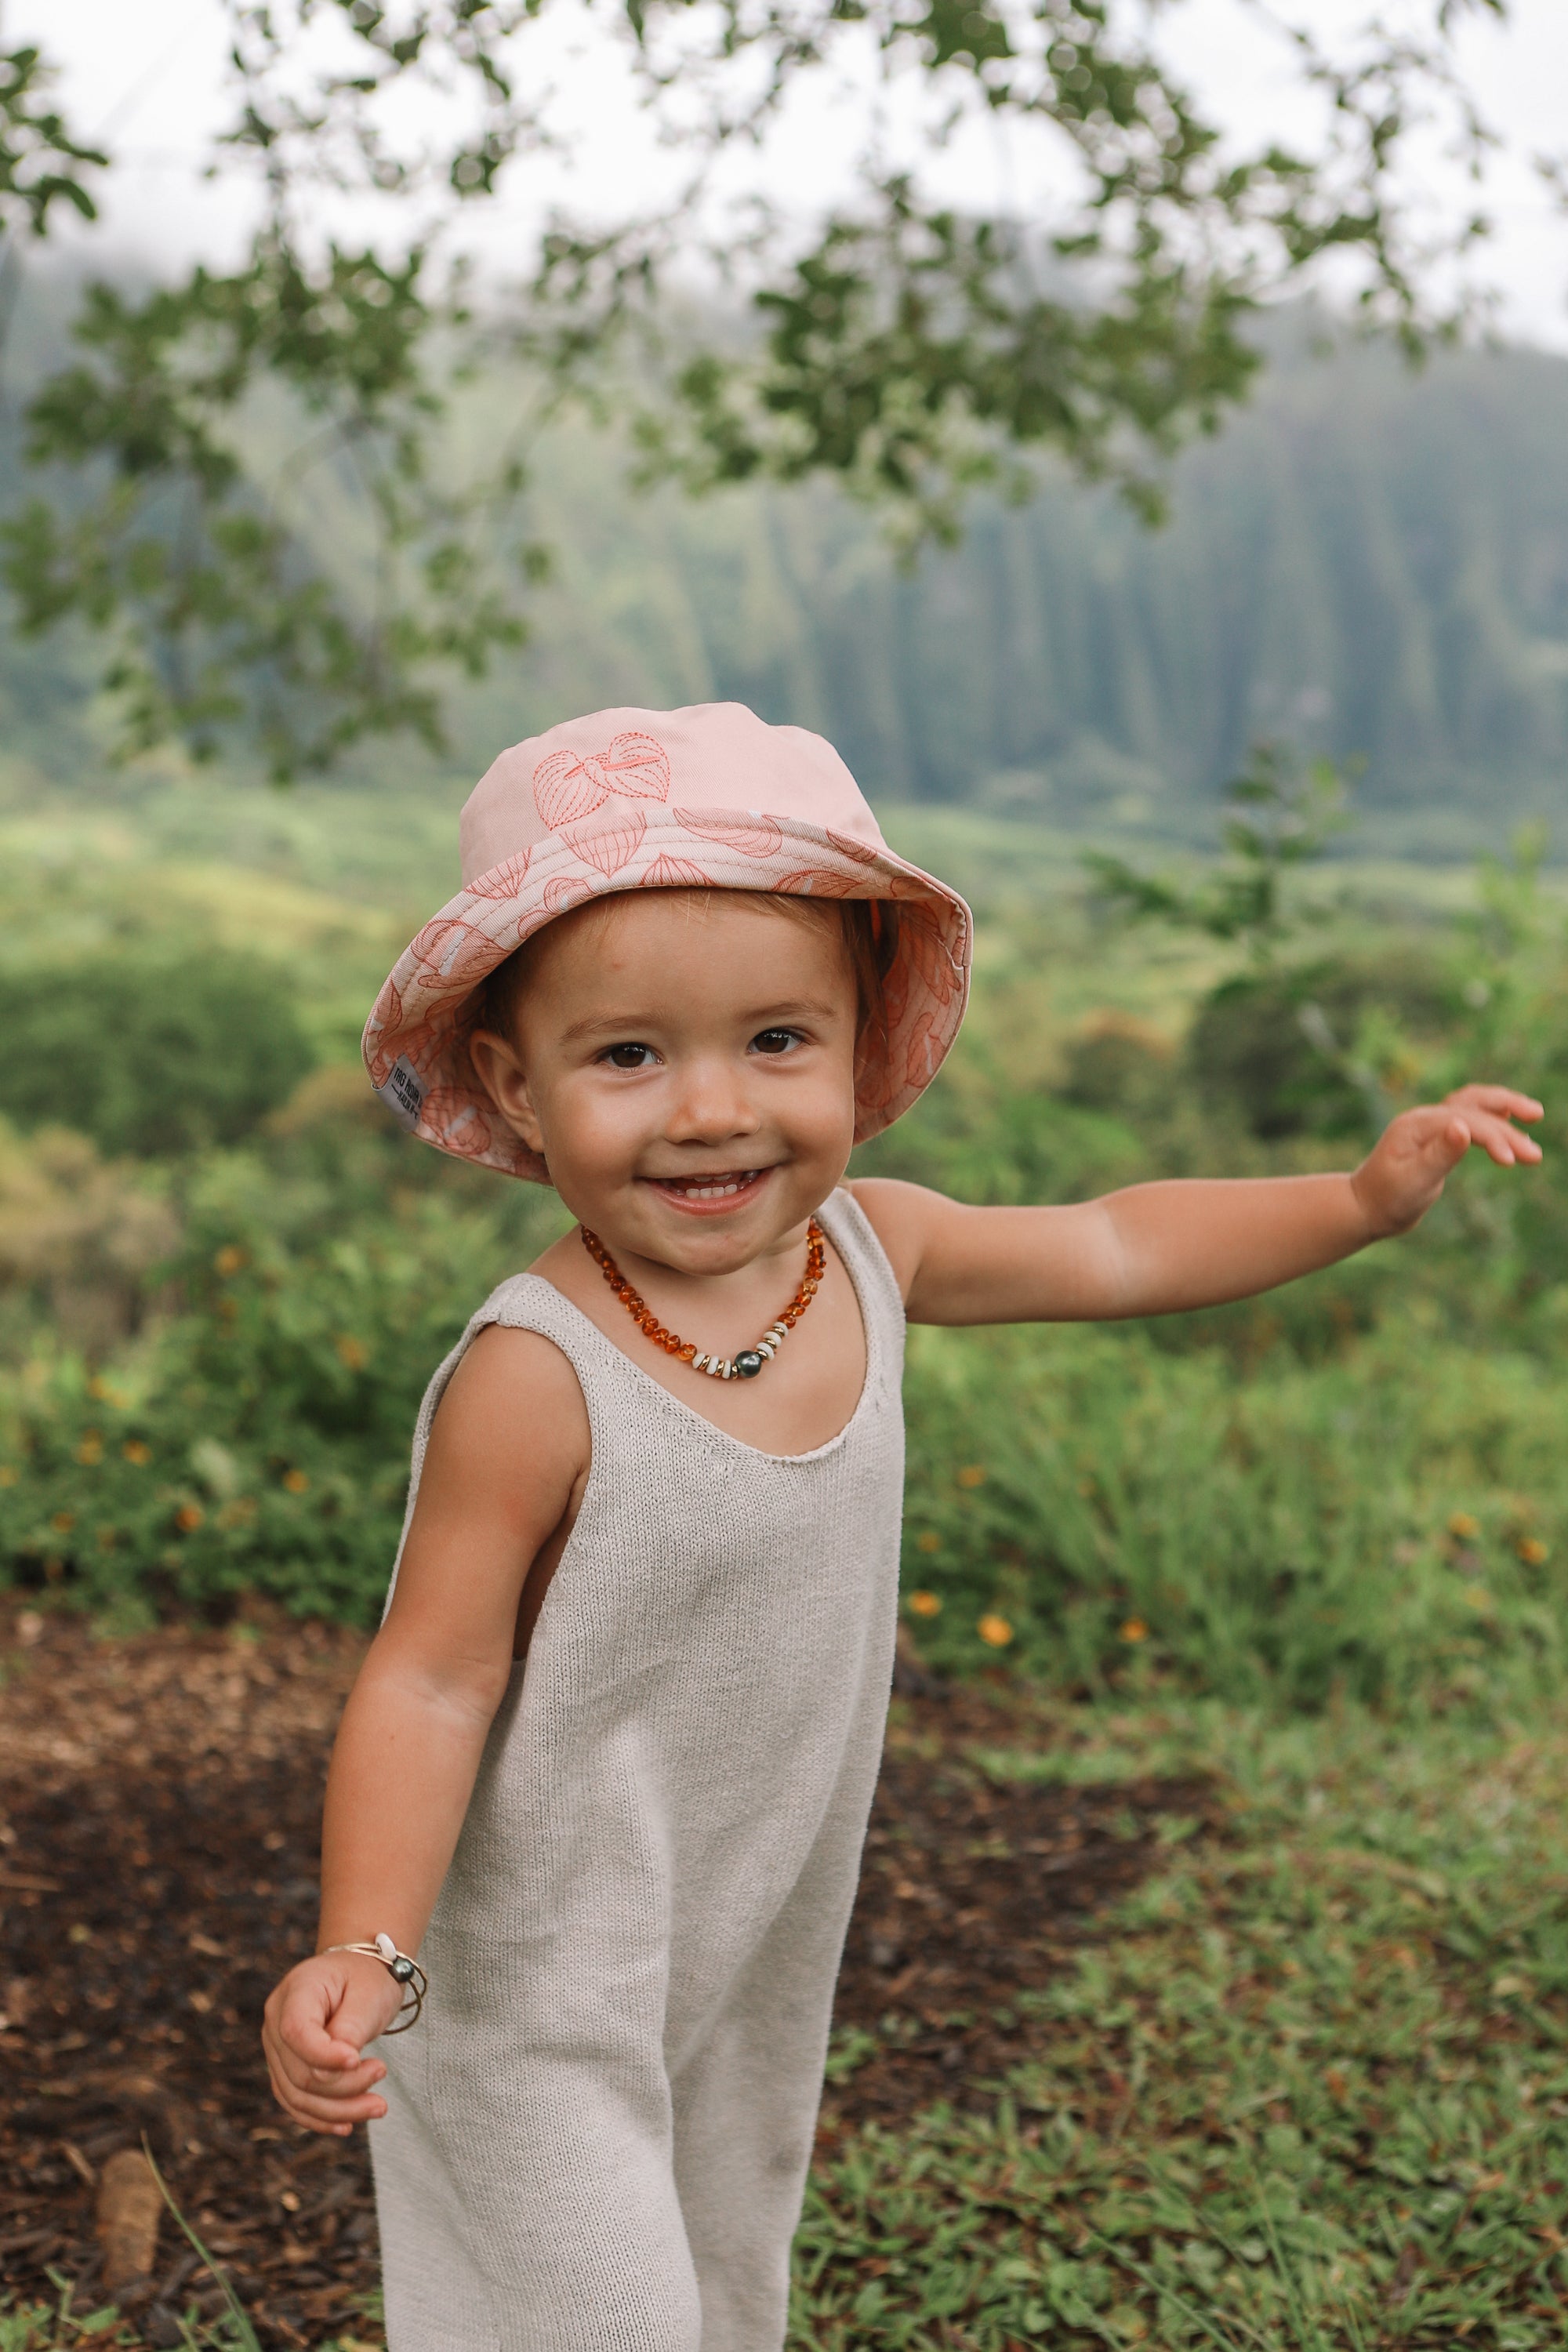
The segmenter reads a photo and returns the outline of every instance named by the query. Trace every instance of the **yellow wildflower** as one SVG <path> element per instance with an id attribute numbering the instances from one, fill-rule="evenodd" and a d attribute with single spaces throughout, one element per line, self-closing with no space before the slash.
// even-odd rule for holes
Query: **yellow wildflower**
<path id="1" fill-rule="evenodd" d="M 940 1613 L 942 1604 L 940 1595 L 927 1590 L 916 1590 L 908 1596 L 908 1606 L 912 1612 L 921 1617 L 931 1618 Z"/>
<path id="2" fill-rule="evenodd" d="M 982 1640 L 991 1646 L 1003 1647 L 1011 1643 L 1014 1637 L 1014 1629 L 1011 1623 L 999 1614 L 988 1612 L 978 1621 L 977 1630 Z"/>

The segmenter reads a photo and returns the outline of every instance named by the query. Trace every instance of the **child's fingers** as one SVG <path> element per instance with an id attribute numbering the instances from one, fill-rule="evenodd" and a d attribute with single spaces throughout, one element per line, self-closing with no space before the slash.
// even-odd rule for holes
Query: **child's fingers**
<path id="1" fill-rule="evenodd" d="M 316 2128 L 354 2121 L 376 2119 L 386 2113 L 386 2099 L 379 2090 L 366 2089 L 351 2098 L 290 2085 L 274 2086 L 280 2102 L 297 2120 L 307 2122 Z"/>
<path id="2" fill-rule="evenodd" d="M 341 2048 L 341 2055 L 322 2059 L 300 2047 L 283 2032 L 264 2029 L 263 2044 L 269 2069 L 297 2089 L 326 2095 L 353 2095 L 383 2078 L 386 2070 L 383 2061 L 343 2045 L 326 2044 L 329 2053 Z"/>
<path id="3" fill-rule="evenodd" d="M 287 2044 L 269 2037 L 264 2037 L 264 2053 L 274 2089 L 290 2100 L 305 2099 L 328 2105 L 350 2102 L 365 2097 L 385 2077 L 386 2068 L 379 2059 L 368 2057 L 350 2071 L 310 2068 Z"/>
<path id="4" fill-rule="evenodd" d="M 365 2044 L 374 2040 L 391 2020 L 402 2000 L 401 1991 L 387 1979 L 371 1984 L 329 1985 L 300 1971 L 287 1980 L 268 2004 L 266 2015 L 281 2044 L 312 2067 L 341 2072 L 359 2065 Z"/>
<path id="5" fill-rule="evenodd" d="M 1504 1088 L 1468 1088 L 1442 1103 L 1406 1114 L 1409 1138 L 1421 1150 L 1434 1153 L 1450 1169 L 1473 1147 L 1483 1150 L 1497 1165 L 1535 1164 L 1542 1159 L 1542 1147 L 1533 1138 L 1510 1123 L 1510 1118 L 1488 1108 L 1475 1097 L 1484 1094 L 1523 1102 L 1530 1098 L 1510 1097 Z"/>
<path id="6" fill-rule="evenodd" d="M 286 2010 L 278 2023 L 277 2037 L 279 2045 L 306 2068 L 341 2074 L 362 2063 L 362 2046 L 335 2032 L 329 2031 L 316 2020 Z"/>
<path id="7" fill-rule="evenodd" d="M 1444 1174 L 1462 1158 L 1475 1139 L 1475 1129 L 1480 1122 L 1480 1114 L 1462 1113 L 1449 1104 L 1418 1108 L 1404 1115 L 1388 1132 L 1397 1160 L 1398 1143 L 1439 1164 Z"/>
<path id="8" fill-rule="evenodd" d="M 274 2073 L 271 2077 L 274 2095 L 286 2115 L 305 2128 L 345 2137 L 354 2123 L 378 2120 L 388 2112 L 385 2098 L 371 2091 L 349 2099 L 299 2089 Z"/>
<path id="9" fill-rule="evenodd" d="M 1465 1111 L 1463 1123 L 1468 1131 L 1471 1143 L 1486 1151 L 1495 1163 L 1503 1166 L 1537 1162 L 1542 1158 L 1542 1148 L 1533 1138 L 1510 1126 L 1507 1120 L 1472 1106 Z"/>
<path id="10" fill-rule="evenodd" d="M 334 2004 L 334 1992 L 323 1984 L 294 1973 L 270 1994 L 263 2012 L 263 2038 L 296 2053 L 309 2065 L 339 2068 L 358 2063 L 361 2050 L 331 2030 L 329 2021 Z"/>
<path id="11" fill-rule="evenodd" d="M 1447 1103 L 1468 1108 L 1472 1106 L 1482 1111 L 1531 1123 L 1543 1117 L 1543 1106 L 1535 1098 L 1510 1088 L 1492 1085 L 1474 1084 L 1461 1087 L 1447 1097 Z"/>
<path id="12" fill-rule="evenodd" d="M 345 2098 L 359 2095 L 384 2079 L 387 2069 L 380 2060 L 366 2058 L 361 2065 L 341 2074 L 325 2070 L 301 2070 L 297 2066 L 288 2069 L 289 2080 L 301 2092 L 326 2098 Z"/>
<path id="13" fill-rule="evenodd" d="M 294 2119 L 318 2128 L 348 2120 L 369 2118 L 385 2111 L 377 2096 L 376 2088 L 387 2071 L 379 2060 L 365 2060 L 350 2071 L 312 2070 L 274 2036 L 264 2036 L 264 2052 L 274 2096 Z"/>

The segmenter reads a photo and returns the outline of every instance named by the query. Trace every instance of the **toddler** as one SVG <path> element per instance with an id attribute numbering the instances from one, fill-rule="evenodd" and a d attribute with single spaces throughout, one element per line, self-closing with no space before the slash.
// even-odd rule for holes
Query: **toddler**
<path id="1" fill-rule="evenodd" d="M 1415 1224 L 1472 1143 L 1503 1165 L 1538 1160 L 1533 1100 L 1486 1085 L 1398 1117 L 1354 1174 L 1150 1183 L 1074 1207 L 971 1208 L 900 1181 L 843 1181 L 852 1145 L 889 1126 L 928 1086 L 957 1031 L 966 994 L 971 921 L 959 897 L 891 853 L 842 761 L 819 738 L 717 704 L 668 713 L 620 709 L 566 723 L 501 755 L 462 814 L 463 888 L 400 959 L 364 1033 L 371 1077 L 405 1122 L 443 1150 L 556 1189 L 577 1223 L 485 1303 L 432 1381 L 416 1427 L 407 1519 L 384 1617 L 344 1713 L 326 1796 L 320 1945 L 268 2001 L 263 2041 L 277 2097 L 295 2122 L 340 2136 L 370 2120 L 393 2352 L 780 2352 L 790 2252 L 811 2147 L 836 1975 L 876 1775 L 893 1659 L 902 1463 L 900 1388 L 903 1326 L 1159 1315 L 1260 1292 Z"/>

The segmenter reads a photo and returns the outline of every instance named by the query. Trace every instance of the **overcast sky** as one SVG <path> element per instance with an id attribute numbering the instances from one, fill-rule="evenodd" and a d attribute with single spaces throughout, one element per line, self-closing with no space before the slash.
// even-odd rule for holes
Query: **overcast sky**
<path id="1" fill-rule="evenodd" d="M 32 38 L 61 66 L 60 96 L 76 128 L 110 147 L 119 163 L 106 224 L 115 242 L 174 257 L 233 250 L 247 224 L 245 192 L 199 178 L 207 137 L 224 121 L 224 16 L 216 0 L 4 0 L 0 19 L 8 44 Z M 1485 266 L 1503 294 L 1505 331 L 1568 350 L 1568 221 L 1554 210 L 1529 165 L 1540 151 L 1568 146 L 1568 0 L 1514 0 L 1510 26 L 1471 22 L 1461 36 L 1466 79 L 1506 142 L 1487 197 L 1499 231 Z M 627 208 L 675 168 L 638 129 L 613 52 L 569 0 L 562 0 L 542 39 L 557 120 L 577 135 L 577 165 L 569 178 L 556 165 L 525 165 L 486 228 L 484 242 L 492 254 L 524 247 L 551 198 L 595 196 L 605 213 Z M 1188 82 L 1237 132 L 1301 130 L 1302 113 L 1277 53 L 1249 33 L 1239 0 L 1187 0 L 1163 16 L 1163 46 Z M 792 110 L 770 155 L 734 166 L 786 201 L 804 188 L 827 202 L 843 184 L 865 120 L 864 93 L 835 100 L 815 90 Z M 988 125 L 960 140 L 939 166 L 944 191 L 962 201 L 1042 206 L 1059 166 L 1049 152 Z M 1457 171 L 1430 155 L 1423 183 L 1444 202 L 1464 201 Z M 1352 14 L 1352 0 L 1300 0 L 1300 12 L 1320 26 Z"/>

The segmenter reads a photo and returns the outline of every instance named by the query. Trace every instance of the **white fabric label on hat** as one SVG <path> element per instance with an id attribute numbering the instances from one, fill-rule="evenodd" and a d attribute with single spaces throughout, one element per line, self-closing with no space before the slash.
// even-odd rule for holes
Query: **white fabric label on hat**
<path id="1" fill-rule="evenodd" d="M 375 1090 L 403 1126 L 411 1130 L 416 1127 L 426 1089 L 405 1055 L 399 1055 L 386 1081 Z"/>

